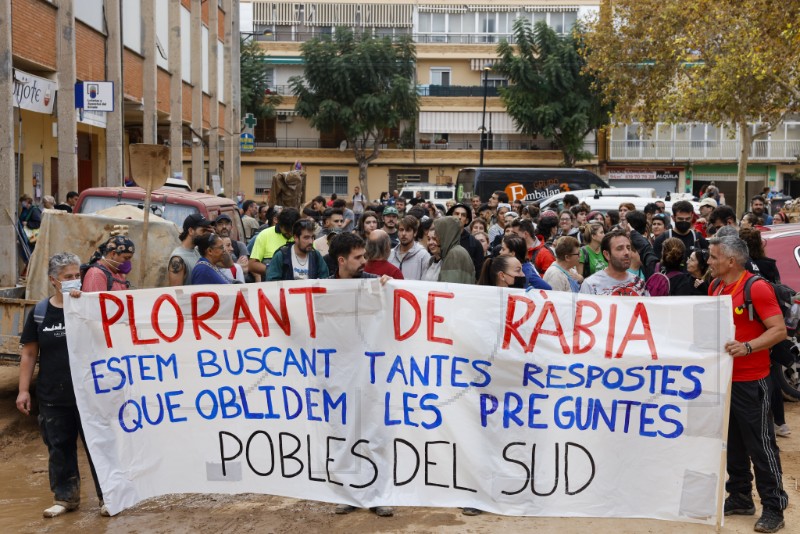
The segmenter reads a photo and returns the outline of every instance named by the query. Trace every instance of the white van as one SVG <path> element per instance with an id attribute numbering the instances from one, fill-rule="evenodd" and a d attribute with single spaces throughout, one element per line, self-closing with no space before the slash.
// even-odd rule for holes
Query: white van
<path id="1" fill-rule="evenodd" d="M 429 184 L 417 184 L 407 185 L 400 191 L 400 196 L 408 200 L 413 199 L 419 192 L 424 200 L 430 200 L 436 203 L 444 204 L 449 200 L 455 200 L 455 190 L 452 186 Z"/>
<path id="2" fill-rule="evenodd" d="M 648 198 L 650 202 L 654 202 L 656 198 L 656 190 L 653 188 L 615 188 L 610 188 L 581 190 L 559 193 L 543 199 L 534 203 L 538 205 L 542 211 L 549 209 L 559 212 L 563 209 L 563 198 L 567 195 L 571 194 L 590 205 L 592 205 L 592 200 L 608 197 L 618 198 L 625 197 Z"/>

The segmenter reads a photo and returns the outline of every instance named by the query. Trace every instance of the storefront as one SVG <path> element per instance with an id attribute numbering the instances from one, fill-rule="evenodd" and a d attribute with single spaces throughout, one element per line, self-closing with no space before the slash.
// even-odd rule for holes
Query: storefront
<path id="1" fill-rule="evenodd" d="M 691 188 L 692 194 L 699 195 L 701 190 L 712 183 L 717 187 L 726 204 L 732 207 L 737 214 L 742 213 L 745 208 L 736 205 L 738 171 L 738 165 L 698 165 L 687 171 L 686 176 L 686 186 Z M 747 166 L 745 199 L 746 197 L 748 204 L 751 197 L 762 192 L 764 187 L 776 188 L 777 171 L 775 166 L 752 164 Z"/>

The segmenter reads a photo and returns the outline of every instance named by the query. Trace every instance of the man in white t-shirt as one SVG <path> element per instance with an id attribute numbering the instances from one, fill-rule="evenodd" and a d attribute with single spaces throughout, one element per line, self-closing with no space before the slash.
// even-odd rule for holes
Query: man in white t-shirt
<path id="1" fill-rule="evenodd" d="M 644 280 L 630 273 L 628 269 L 631 265 L 631 256 L 632 252 L 630 239 L 625 233 L 618 231 L 611 231 L 605 235 L 601 243 L 601 252 L 608 263 L 606 268 L 586 278 L 581 286 L 580 293 L 599 295 L 628 296 L 647 296 Z"/>

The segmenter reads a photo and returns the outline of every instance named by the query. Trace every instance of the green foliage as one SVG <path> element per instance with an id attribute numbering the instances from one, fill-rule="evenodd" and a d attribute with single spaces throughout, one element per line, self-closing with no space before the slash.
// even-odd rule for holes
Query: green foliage
<path id="1" fill-rule="evenodd" d="M 269 94 L 268 90 L 270 82 L 269 69 L 265 60 L 265 55 L 258 43 L 253 40 L 241 39 L 240 63 L 241 75 L 241 114 L 251 113 L 258 118 L 270 118 L 275 116 L 275 108 L 281 103 L 281 97 L 276 94 Z"/>
<path id="2" fill-rule="evenodd" d="M 301 46 L 305 65 L 303 76 L 289 79 L 292 91 L 298 98 L 295 108 L 298 115 L 309 120 L 310 125 L 320 131 L 331 131 L 338 127 L 342 129 L 359 165 L 362 191 L 366 196 L 366 170 L 368 163 L 378 157 L 385 129 L 398 127 L 402 122 L 414 120 L 419 108 L 419 100 L 414 82 L 415 62 L 415 47 L 409 36 L 393 43 L 389 38 L 377 38 L 371 35 L 356 35 L 350 29 L 337 28 L 332 38 L 310 40 Z"/>
<path id="3" fill-rule="evenodd" d="M 520 18 L 514 22 L 513 30 L 516 46 L 504 40 L 498 46 L 499 61 L 492 67 L 494 71 L 506 76 L 510 83 L 509 87 L 501 88 L 501 98 L 516 127 L 522 132 L 530 135 L 539 134 L 554 140 L 563 154 L 565 166 L 574 166 L 575 162 L 584 159 L 590 159 L 591 155 L 584 150 L 584 139 L 590 132 L 608 124 L 612 105 L 603 102 L 603 96 L 592 86 L 595 81 L 591 76 L 582 73 L 585 63 L 580 51 L 585 44 L 573 34 L 560 36 L 543 21 L 532 27 L 529 20 Z"/>

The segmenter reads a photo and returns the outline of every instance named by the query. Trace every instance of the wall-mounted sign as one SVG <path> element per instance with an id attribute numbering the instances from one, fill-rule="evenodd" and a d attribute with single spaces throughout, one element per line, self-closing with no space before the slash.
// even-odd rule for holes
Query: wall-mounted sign
<path id="1" fill-rule="evenodd" d="M 57 88 L 57 82 L 29 74 L 18 69 L 14 69 L 13 105 L 19 108 L 46 114 L 52 114 Z"/>
<path id="2" fill-rule="evenodd" d="M 88 81 L 75 84 L 75 107 L 91 111 L 114 112 L 114 86 L 113 82 L 99 81 Z"/>
<path id="3" fill-rule="evenodd" d="M 245 152 L 254 152 L 255 148 L 254 135 L 249 133 L 242 133 L 240 137 L 240 151 L 244 153 Z"/>
<path id="4" fill-rule="evenodd" d="M 681 168 L 642 168 L 632 167 L 628 168 L 612 167 L 608 167 L 608 176 L 609 180 L 678 180 L 680 174 Z"/>

